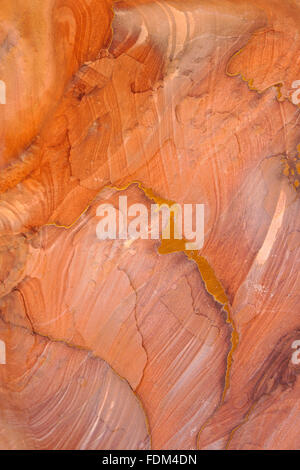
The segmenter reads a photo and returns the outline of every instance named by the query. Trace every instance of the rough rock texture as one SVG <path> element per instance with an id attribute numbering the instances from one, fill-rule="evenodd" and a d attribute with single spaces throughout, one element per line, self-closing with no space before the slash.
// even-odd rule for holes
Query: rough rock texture
<path id="1" fill-rule="evenodd" d="M 300 79 L 300 2 L 296 0 L 121 0 L 53 0 L 24 2 L 3 0 L 0 7 L 0 78 L 6 85 L 6 104 L 0 104 L 0 339 L 6 347 L 6 364 L 0 364 L 0 449 L 299 449 L 300 364 L 292 362 L 293 342 L 300 340 L 300 216 L 300 121 L 294 83 Z M 154 240 L 98 240 L 96 233 L 98 204 L 109 203 L 116 207 L 120 195 L 127 195 L 129 203 L 173 202 L 205 205 L 205 244 L 199 252 L 186 251 L 173 242 Z"/>

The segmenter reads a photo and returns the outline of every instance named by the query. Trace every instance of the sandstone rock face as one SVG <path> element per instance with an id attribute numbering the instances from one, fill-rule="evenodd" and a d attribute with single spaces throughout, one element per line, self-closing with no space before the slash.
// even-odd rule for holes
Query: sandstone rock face
<path id="1" fill-rule="evenodd" d="M 0 449 L 299 449 L 300 348 L 300 224 L 299 220 L 300 155 L 300 3 L 296 0 L 184 0 L 53 0 L 24 2 L 3 0 L 0 7 L 0 224 Z M 126 197 L 128 205 L 141 204 L 150 213 L 152 204 L 205 204 L 204 244 L 201 249 L 187 250 L 171 230 L 170 240 L 165 240 L 161 229 L 157 238 L 143 237 L 98 239 L 99 205 L 111 205 L 120 219 L 120 197 Z M 152 229 L 148 219 L 147 234 Z"/>

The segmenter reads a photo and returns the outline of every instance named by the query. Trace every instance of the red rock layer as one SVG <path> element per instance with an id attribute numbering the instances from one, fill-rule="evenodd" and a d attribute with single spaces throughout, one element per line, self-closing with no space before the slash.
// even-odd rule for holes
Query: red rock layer
<path id="1" fill-rule="evenodd" d="M 148 448 L 150 436 L 153 448 L 174 449 L 197 448 L 298 448 L 298 367 L 291 362 L 293 342 L 299 339 L 299 200 L 297 186 L 299 131 L 299 109 L 291 98 L 294 81 L 300 80 L 299 45 L 299 4 L 294 0 L 221 1 L 129 0 L 118 2 L 83 0 L 32 2 L 30 8 L 12 0 L 3 2 L 0 78 L 7 83 L 7 105 L 1 105 L 0 198 L 0 337 L 7 345 L 7 364 L 0 365 L 3 431 L 0 440 L 1 448 Z M 205 245 L 190 260 L 185 252 L 158 254 L 159 241 L 98 241 L 96 234 L 96 207 L 105 200 L 117 205 L 118 194 L 127 195 L 131 202 L 151 203 L 141 188 L 150 188 L 155 196 L 179 203 L 205 203 Z M 108 186 L 122 188 L 121 194 Z"/>

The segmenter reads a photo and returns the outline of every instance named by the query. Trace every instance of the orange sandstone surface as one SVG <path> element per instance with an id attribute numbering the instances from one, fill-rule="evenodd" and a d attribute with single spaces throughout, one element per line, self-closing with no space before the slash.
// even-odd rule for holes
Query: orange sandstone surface
<path id="1" fill-rule="evenodd" d="M 300 360 L 295 347 L 300 338 L 300 108 L 300 3 L 296 0 L 52 0 L 38 1 L 2 0 L 0 7 L 0 82 L 0 134 L 0 335 L 2 358 L 0 365 L 0 449 L 300 449 Z M 204 246 L 189 252 L 171 235 L 171 240 L 143 238 L 100 240 L 97 234 L 99 204 L 110 204 L 118 210 L 119 196 L 126 196 L 129 204 L 142 204 L 149 210 L 152 203 L 205 204 Z"/>

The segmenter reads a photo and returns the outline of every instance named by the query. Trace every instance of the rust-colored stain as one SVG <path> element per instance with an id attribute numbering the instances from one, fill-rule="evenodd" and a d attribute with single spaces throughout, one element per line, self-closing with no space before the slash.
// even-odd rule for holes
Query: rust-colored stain
<path id="1" fill-rule="evenodd" d="M 299 193 L 300 189 L 300 145 L 298 145 L 297 149 L 298 153 L 296 157 L 292 158 L 288 158 L 284 157 L 282 159 L 283 167 L 283 173 L 289 180 L 289 181 L 293 186 L 298 193 Z"/>
<path id="2" fill-rule="evenodd" d="M 235 77 L 240 76 L 244 82 L 246 82 L 250 90 L 258 93 L 259 94 L 263 94 L 269 89 L 273 87 L 277 90 L 277 100 L 282 102 L 285 98 L 292 103 L 291 98 L 283 96 L 282 92 L 283 82 L 275 83 L 264 89 L 259 89 L 253 85 L 254 81 L 254 78 L 247 78 L 245 74 L 240 70 L 233 73 L 229 72 L 230 65 L 235 58 L 242 53 L 251 42 L 252 38 L 251 37 L 247 44 L 233 55 L 228 62 L 226 69 L 226 74 L 230 77 Z M 300 144 L 297 148 L 298 154 L 296 157 L 292 158 L 283 157 L 282 161 L 284 165 L 283 173 L 289 180 L 291 184 L 297 192 L 300 190 Z M 260 31 L 255 34 L 260 34 L 266 31 Z"/>
<path id="3" fill-rule="evenodd" d="M 211 295 L 215 301 L 223 306 L 223 309 L 226 313 L 226 322 L 230 325 L 232 330 L 231 337 L 231 347 L 227 357 L 227 363 L 224 388 L 221 400 L 221 404 L 223 403 L 230 384 L 230 374 L 233 361 L 233 355 L 239 343 L 239 336 L 230 310 L 229 301 L 224 288 L 218 279 L 213 269 L 206 258 L 200 255 L 199 251 L 189 250 L 185 250 L 185 240 L 180 240 L 174 239 L 174 215 L 172 212 L 170 223 L 171 224 L 170 239 L 161 239 L 161 244 L 158 250 L 159 254 L 167 254 L 175 252 L 182 252 L 186 255 L 188 259 L 194 261 L 197 265 L 198 269 L 207 291 Z M 165 199 L 155 194 L 151 188 L 144 187 L 142 183 L 138 181 L 133 181 L 122 187 L 114 187 L 112 188 L 120 191 L 127 189 L 130 185 L 135 184 L 143 191 L 146 197 L 152 200 L 159 205 L 167 204 L 169 207 L 177 203 L 174 201 Z"/>

